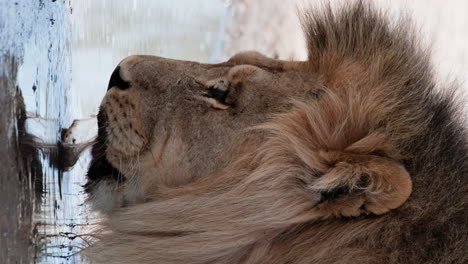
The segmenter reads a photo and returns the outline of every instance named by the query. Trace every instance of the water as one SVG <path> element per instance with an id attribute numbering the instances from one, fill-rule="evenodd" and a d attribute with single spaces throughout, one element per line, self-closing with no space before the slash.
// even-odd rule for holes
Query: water
<path id="1" fill-rule="evenodd" d="M 26 115 L 26 130 L 35 137 L 35 141 L 42 147 L 37 150 L 37 158 L 43 166 L 40 167 L 42 179 L 35 179 L 43 184 L 38 189 L 40 196 L 32 196 L 39 198 L 31 202 L 33 210 L 31 242 L 35 243 L 34 256 L 30 259 L 39 263 L 59 263 L 63 260 L 70 259 L 80 263 L 79 256 L 69 258 L 77 251 L 79 244 L 75 239 L 70 239 L 72 234 L 81 232 L 76 226 L 80 226 L 88 222 L 84 214 L 83 197 L 80 193 L 80 185 L 84 183 L 82 170 L 85 166 L 86 158 L 81 159 L 76 167 L 68 172 L 63 172 L 57 169 L 56 159 L 58 152 L 57 145 L 60 140 L 61 129 L 75 117 L 73 111 L 67 104 L 71 87 L 71 27 L 70 18 L 68 14 L 69 4 L 61 1 L 43 1 L 24 0 L 16 2 L 8 1 L 2 1 L 2 40 L 2 54 L 11 54 L 19 60 L 16 83 L 20 90 L 24 100 Z"/>
<path id="2" fill-rule="evenodd" d="M 108 79 L 113 69 L 121 59 L 132 54 L 150 54 L 173 58 L 208 62 L 214 58 L 212 51 L 220 47 L 219 37 L 222 27 L 222 20 L 226 13 L 225 1 L 208 0 L 198 1 L 128 1 L 124 0 L 102 1 L 83 0 L 79 1 L 59 0 L 0 0 L 0 49 L 2 57 L 7 54 L 16 58 L 19 66 L 16 73 L 16 85 L 20 90 L 25 102 L 27 132 L 33 135 L 39 146 L 36 158 L 42 163 L 39 195 L 30 202 L 33 213 L 30 238 L 34 245 L 33 255 L 30 259 L 37 263 L 85 263 L 77 253 L 88 244 L 86 234 L 94 227 L 98 217 L 87 209 L 82 186 L 85 182 L 85 174 L 90 160 L 89 149 L 85 151 L 70 170 L 59 170 L 63 153 L 59 147 L 62 129 L 70 126 L 76 118 L 90 128 L 81 131 L 92 132 L 76 136 L 80 143 L 91 140 L 96 130 L 94 119 L 100 102 L 105 93 Z"/>

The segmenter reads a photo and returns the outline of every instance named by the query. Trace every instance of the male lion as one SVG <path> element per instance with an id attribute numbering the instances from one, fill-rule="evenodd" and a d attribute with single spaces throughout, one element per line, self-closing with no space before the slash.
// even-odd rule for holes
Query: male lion
<path id="1" fill-rule="evenodd" d="M 468 263 L 466 202 L 467 198 L 467 136 L 451 92 L 437 92 L 427 50 L 421 48 L 405 20 L 392 24 L 385 16 L 360 1 L 338 9 L 327 8 L 306 13 L 303 19 L 309 54 L 309 61 L 284 61 L 271 59 L 254 52 L 240 53 L 223 63 L 213 65 L 166 59 L 153 56 L 131 56 L 122 61 L 111 76 L 109 87 L 98 116 L 99 131 L 86 186 L 92 204 L 107 215 L 97 241 L 84 253 L 98 263 Z"/>

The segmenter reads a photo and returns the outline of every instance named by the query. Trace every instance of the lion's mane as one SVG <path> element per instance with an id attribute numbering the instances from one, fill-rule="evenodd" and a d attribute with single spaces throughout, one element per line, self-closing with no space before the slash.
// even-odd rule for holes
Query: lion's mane
<path id="1" fill-rule="evenodd" d="M 246 146 L 246 151 L 223 170 L 182 187 L 163 190 L 155 200 L 121 209 L 103 223 L 104 230 L 96 243 L 85 252 L 98 262 L 109 263 L 379 263 L 466 263 L 468 250 L 466 221 L 467 151 L 466 135 L 451 85 L 444 84 L 444 92 L 437 92 L 428 51 L 421 47 L 406 18 L 391 24 L 386 16 L 361 2 L 335 9 L 328 7 L 305 13 L 303 19 L 309 54 L 308 69 L 328 86 L 333 88 L 316 94 L 317 100 L 295 101 L 291 111 L 278 115 L 270 122 L 252 129 L 267 134 L 269 138 L 260 146 Z M 380 187 L 384 177 L 399 173 L 398 168 L 387 162 L 399 159 L 411 177 L 413 189 L 410 198 L 399 208 L 379 216 L 365 215 L 347 218 L 335 217 L 334 208 L 316 209 L 311 202 L 307 188 L 317 188 L 309 182 L 310 175 L 323 174 L 332 177 L 346 173 L 376 173 L 382 177 L 375 177 L 363 187 L 378 193 L 386 193 Z M 370 161 L 364 165 L 348 157 L 339 156 L 344 152 L 351 152 Z"/>

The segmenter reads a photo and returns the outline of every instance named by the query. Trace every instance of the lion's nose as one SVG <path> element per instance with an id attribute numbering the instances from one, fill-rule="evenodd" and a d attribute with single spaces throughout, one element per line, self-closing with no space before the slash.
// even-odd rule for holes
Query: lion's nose
<path id="1" fill-rule="evenodd" d="M 121 90 L 125 90 L 129 88 L 130 86 L 130 81 L 127 81 L 122 78 L 121 73 L 121 67 L 119 66 L 117 66 L 113 72 L 110 78 L 107 91 L 108 90 L 114 87 Z"/>
<path id="2" fill-rule="evenodd" d="M 120 62 L 111 75 L 108 86 L 108 92 L 112 88 L 116 88 L 120 90 L 125 90 L 129 89 L 132 85 L 132 76 L 131 72 L 135 65 L 145 60 L 144 56 L 138 55 L 134 55 L 125 58 Z"/>

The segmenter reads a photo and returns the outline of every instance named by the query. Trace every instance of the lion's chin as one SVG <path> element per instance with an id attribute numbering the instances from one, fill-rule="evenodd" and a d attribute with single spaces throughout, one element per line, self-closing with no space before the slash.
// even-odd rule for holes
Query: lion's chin
<path id="1" fill-rule="evenodd" d="M 96 140 L 92 147 L 92 160 L 89 168 L 87 172 L 87 177 L 88 181 L 85 185 L 85 191 L 88 193 L 92 193 L 96 187 L 100 182 L 119 183 L 123 183 L 125 179 L 124 175 L 116 168 L 112 165 L 106 157 L 108 147 L 106 143 L 107 141 L 107 136 L 106 129 L 107 119 L 104 113 L 101 110 L 98 115 L 98 135 Z"/>
<path id="2" fill-rule="evenodd" d="M 125 176 L 106 159 L 104 154 L 97 158 L 92 160 L 89 168 L 87 174 L 88 181 L 85 186 L 85 191 L 89 193 L 93 191 L 94 186 L 95 186 L 100 182 L 104 181 L 108 181 L 113 182 L 119 184 L 125 182 Z"/>
<path id="3" fill-rule="evenodd" d="M 101 213 L 108 214 L 114 211 L 115 209 L 124 207 L 144 201 L 143 190 L 139 184 L 137 184 L 128 178 L 118 169 L 113 166 L 105 157 L 105 155 L 101 155 L 99 159 L 93 159 L 87 173 L 88 182 L 83 186 L 88 196 L 87 201 L 93 210 Z"/>
<path id="4" fill-rule="evenodd" d="M 98 134 L 95 142 L 93 145 L 91 153 L 92 153 L 92 160 L 89 168 L 87 172 L 87 178 L 88 180 L 84 187 L 87 193 L 92 193 L 96 187 L 100 182 L 121 183 L 125 182 L 125 176 L 107 160 L 106 155 L 108 147 L 106 143 L 107 141 L 107 136 L 106 127 L 108 124 L 107 116 L 101 108 L 97 116 L 98 126 Z"/>

